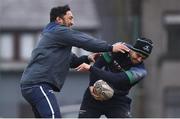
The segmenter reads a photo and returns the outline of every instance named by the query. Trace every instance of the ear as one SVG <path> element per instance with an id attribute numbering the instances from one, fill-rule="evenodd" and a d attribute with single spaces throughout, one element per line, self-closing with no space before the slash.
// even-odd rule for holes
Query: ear
<path id="1" fill-rule="evenodd" d="M 63 24 L 63 19 L 59 17 L 56 17 L 56 22 L 60 24 Z"/>

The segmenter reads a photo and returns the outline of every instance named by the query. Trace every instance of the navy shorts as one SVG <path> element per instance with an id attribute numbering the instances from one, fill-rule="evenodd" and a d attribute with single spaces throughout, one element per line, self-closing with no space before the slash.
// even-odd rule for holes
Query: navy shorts
<path id="1" fill-rule="evenodd" d="M 30 85 L 22 85 L 21 88 L 22 95 L 32 107 L 32 109 L 36 118 L 61 118 L 60 109 L 58 105 L 57 101 L 51 86 L 49 84 L 43 83 L 42 84 Z"/>

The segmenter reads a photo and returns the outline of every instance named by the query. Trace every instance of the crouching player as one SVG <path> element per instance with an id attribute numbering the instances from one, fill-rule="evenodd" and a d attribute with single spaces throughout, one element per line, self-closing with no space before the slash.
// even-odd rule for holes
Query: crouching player
<path id="1" fill-rule="evenodd" d="M 123 43 L 124 47 L 128 47 L 130 51 L 121 52 L 117 53 L 105 53 L 100 56 L 96 61 L 93 66 L 89 65 L 85 63 L 82 64 L 75 69 L 78 71 L 89 71 L 90 73 L 90 81 L 89 86 L 85 92 L 79 113 L 79 118 L 98 118 L 102 115 L 104 115 L 108 118 L 126 118 L 131 117 L 130 110 L 131 99 L 127 96 L 131 88 L 145 77 L 147 74 L 143 61 L 149 56 L 152 50 L 153 46 L 153 44 L 151 40 L 146 38 L 138 38 L 133 46 Z M 112 98 L 108 99 L 104 98 L 103 96 L 97 95 L 95 91 L 94 90 L 94 83 L 99 80 L 102 80 L 106 82 L 112 88 L 114 92 Z M 122 50 L 123 51 L 123 47 Z"/>

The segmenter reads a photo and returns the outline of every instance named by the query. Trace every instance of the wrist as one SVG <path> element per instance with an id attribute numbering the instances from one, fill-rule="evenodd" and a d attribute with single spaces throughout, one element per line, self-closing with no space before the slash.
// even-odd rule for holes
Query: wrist
<path id="1" fill-rule="evenodd" d="M 113 45 L 111 45 L 108 47 L 108 51 L 113 52 Z"/>
<path id="2" fill-rule="evenodd" d="M 89 62 L 93 62 L 90 56 L 87 56 L 87 58 Z"/>
<path id="3" fill-rule="evenodd" d="M 93 66 L 90 66 L 89 71 L 91 72 L 93 70 Z"/>

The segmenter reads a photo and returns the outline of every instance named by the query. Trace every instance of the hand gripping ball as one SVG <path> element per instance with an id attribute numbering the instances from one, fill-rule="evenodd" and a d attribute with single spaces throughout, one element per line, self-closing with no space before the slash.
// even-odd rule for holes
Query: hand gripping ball
<path id="1" fill-rule="evenodd" d="M 112 98 L 113 94 L 114 96 L 114 91 L 106 82 L 102 80 L 99 80 L 94 83 L 94 87 L 93 91 L 94 89 L 93 93 L 94 91 L 96 95 L 102 99 L 100 100 L 107 100 L 111 98 Z"/>

